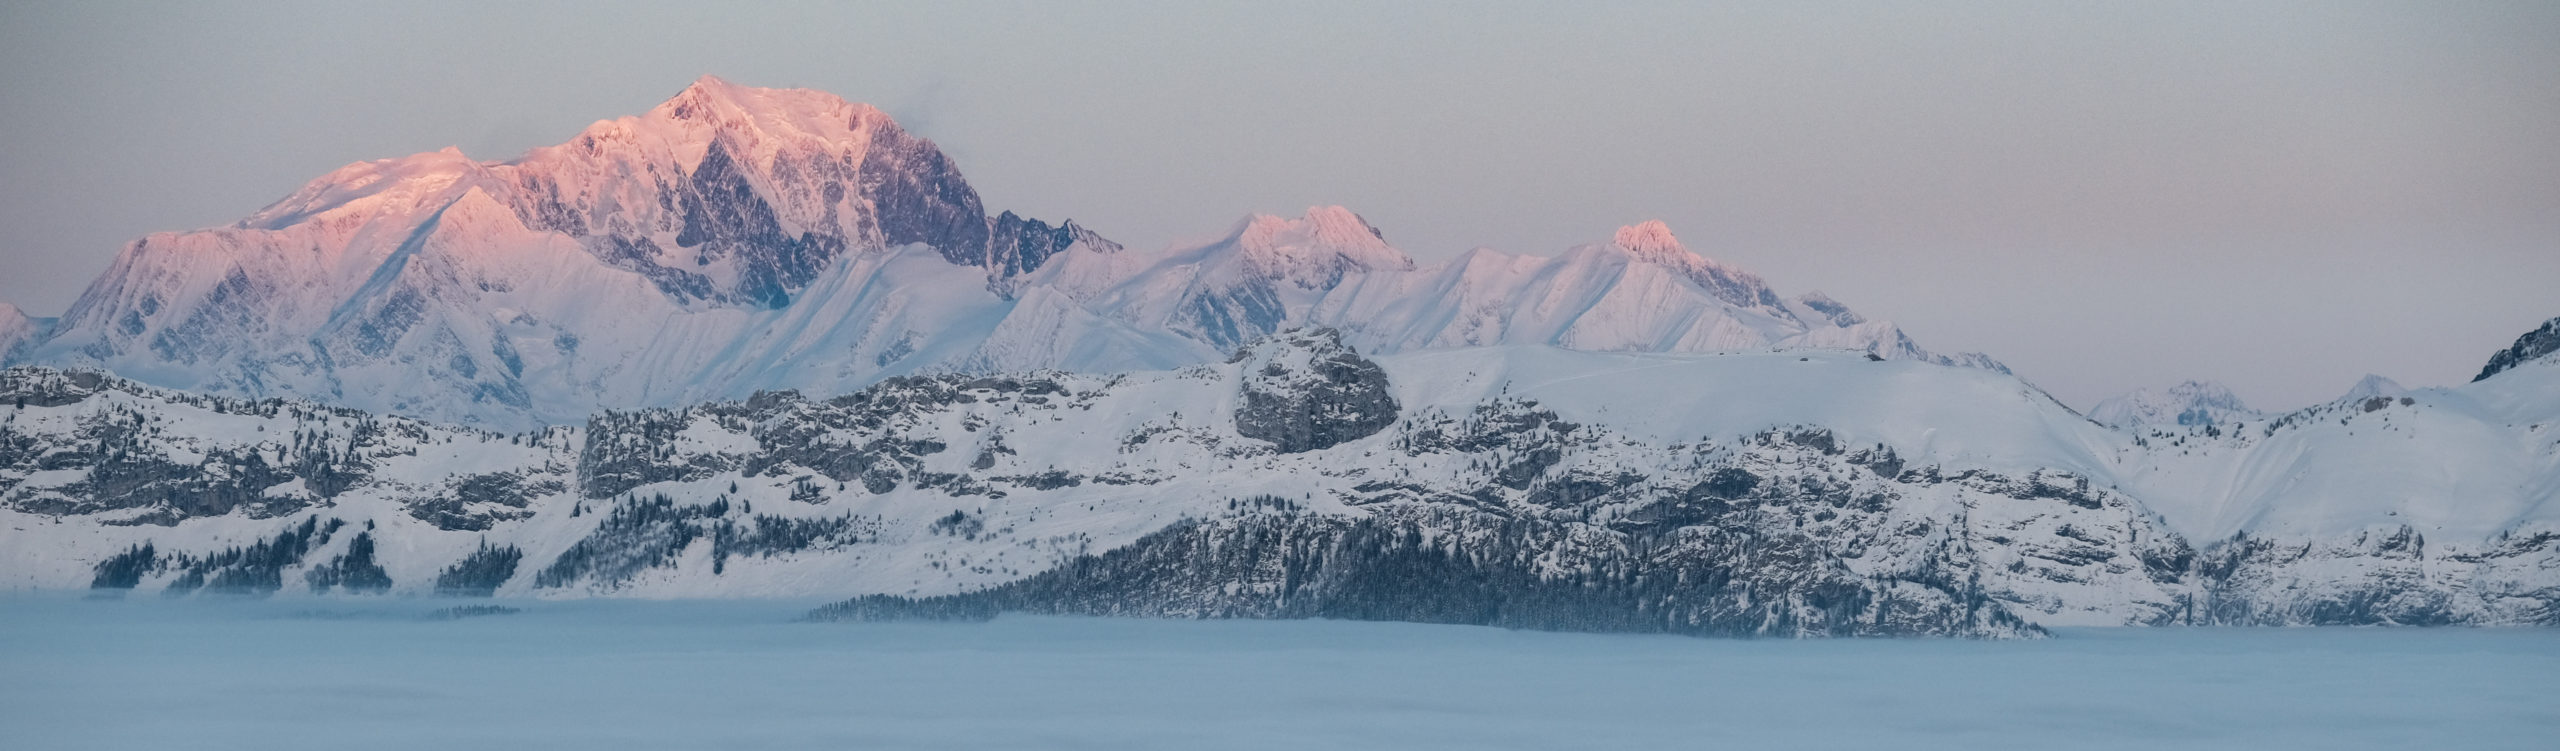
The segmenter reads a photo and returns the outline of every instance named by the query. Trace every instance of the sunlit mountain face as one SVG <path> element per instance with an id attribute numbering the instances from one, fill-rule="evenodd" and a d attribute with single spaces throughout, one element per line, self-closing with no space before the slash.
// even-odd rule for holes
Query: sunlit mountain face
<path id="1" fill-rule="evenodd" d="M 154 385 L 253 398 L 290 397 L 501 430 L 576 423 L 595 410 L 678 405 L 784 388 L 836 394 L 904 374 L 1052 369 L 1097 372 L 1161 369 L 1217 360 L 1253 338 L 1304 325 L 1334 326 L 1369 353 L 1513 343 L 1618 352 L 1718 352 L 1794 348 L 1866 350 L 1882 357 L 2001 367 L 1984 355 L 1941 356 L 1819 294 L 1783 298 L 1755 275 L 1691 253 L 1658 221 L 1621 229 L 1613 239 L 1538 258 L 1483 250 L 1423 268 L 1350 209 L 1317 206 L 1301 217 L 1249 216 L 1214 243 L 1131 251 L 1080 225 L 988 212 L 950 158 L 873 108 L 817 91 L 748 88 L 707 76 L 644 115 L 598 122 L 571 140 L 506 162 L 479 162 L 452 149 L 345 166 L 232 226 L 151 236 L 132 243 L 58 322 L 0 313 L 0 341 L 19 363 L 104 369 Z"/>

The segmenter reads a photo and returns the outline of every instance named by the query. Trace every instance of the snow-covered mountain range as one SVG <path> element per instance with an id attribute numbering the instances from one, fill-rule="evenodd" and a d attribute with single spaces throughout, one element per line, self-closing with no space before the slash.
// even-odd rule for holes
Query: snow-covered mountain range
<path id="1" fill-rule="evenodd" d="M 2256 412 L 2210 382 L 2118 397 L 2082 416 L 1983 355 L 1942 356 L 1818 293 L 1783 297 L 1757 276 L 1694 253 L 1656 221 L 1547 257 L 1478 250 L 1426 267 L 1346 208 L 1244 218 L 1215 242 L 1128 250 L 1081 226 L 987 212 L 947 157 L 873 109 L 817 92 L 755 89 L 706 78 L 644 115 L 597 123 L 569 143 L 490 163 L 448 151 L 346 166 L 233 226 L 137 240 L 59 320 L 1 307 L 0 432 L 0 589 L 73 588 L 162 593 L 832 597 L 823 618 L 977 618 L 1000 612 L 1395 619 L 1554 628 L 1718 634 L 2023 636 L 2047 626 L 2145 624 L 2560 624 L 2560 318 L 2495 354 L 2474 383 L 2414 390 L 2371 376 L 2339 400 L 2285 413 Z"/>
<path id="2" fill-rule="evenodd" d="M 846 596 L 823 617 L 977 617 L 1006 610 L 1165 615 L 1389 618 L 1559 628 L 1751 634 L 2033 634 L 2038 626 L 2104 624 L 2560 623 L 2560 355 L 2529 361 L 2477 383 L 2327 404 L 2271 417 L 2124 432 L 2090 422 L 2008 373 L 1818 351 L 1713 355 L 1579 352 L 1541 346 L 1487 346 L 1364 357 L 1327 329 L 1260 338 L 1229 361 L 1132 374 L 900 377 L 832 399 L 780 392 L 686 408 L 601 413 L 583 424 L 508 435 L 298 402 L 195 396 L 99 375 L 24 367 L 0 376 L 0 580 L 7 586 L 275 593 L 326 591 L 564 596 Z"/>
<path id="3" fill-rule="evenodd" d="M 7 362 L 108 370 L 151 385 L 252 398 L 294 397 L 440 421 L 510 430 L 578 422 L 597 409 L 681 405 L 784 388 L 839 394 L 899 374 L 1056 369 L 1103 372 L 1169 368 L 1219 359 L 1246 340 L 1294 326 L 1332 325 L 1373 354 L 1453 346 L 1539 344 L 1594 351 L 1707 352 L 1784 348 L 1852 348 L 1885 357 L 2000 366 L 1983 355 L 1943 357 L 1922 350 L 1890 323 L 1868 320 L 1820 294 L 1782 298 L 1757 277 L 1689 252 L 1658 222 L 1547 258 L 1477 250 L 1448 263 L 1423 268 L 1348 209 L 1320 206 L 1297 218 L 1250 216 L 1216 243 L 1131 252 L 1078 225 L 987 213 L 949 158 L 875 109 L 817 91 L 744 88 L 707 76 L 644 115 L 596 123 L 570 141 L 503 162 L 478 162 L 452 150 L 345 166 L 230 227 L 153 235 L 132 243 L 58 321 L 41 327 L 0 315 L 0 337 L 25 343 Z"/>

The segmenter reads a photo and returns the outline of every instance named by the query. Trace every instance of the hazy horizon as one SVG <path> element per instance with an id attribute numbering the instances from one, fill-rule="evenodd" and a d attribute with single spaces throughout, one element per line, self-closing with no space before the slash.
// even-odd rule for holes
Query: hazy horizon
<path id="1" fill-rule="evenodd" d="M 147 233 L 228 224 L 342 164 L 456 146 L 484 161 L 563 141 L 590 122 L 640 113 L 706 73 L 751 86 L 815 88 L 876 105 L 950 152 L 990 209 L 1077 222 L 1140 250 L 1218 234 L 1248 212 L 1293 215 L 1311 204 L 1348 205 L 1425 264 L 1480 246 L 1545 256 L 1645 219 L 1664 219 L 1693 250 L 1762 275 L 1786 295 L 1821 290 L 1941 351 L 1987 351 L 2072 404 L 2192 378 L 2222 381 L 2257 408 L 2287 408 L 2333 398 L 2369 371 L 2415 387 L 2466 382 L 2491 352 L 2552 315 L 2560 262 L 2560 6 L 2533 4 L 1824 6 L 1810 9 L 1631 4 L 1596 7 L 1310 4 L 1273 7 L 775 4 L 744 8 L 474 4 L 382 9 L 293 4 L 194 6 L 93 3 L 0 7 L 0 130 L 17 148 L 0 155 L 1 301 L 57 315 L 126 243 Z"/>

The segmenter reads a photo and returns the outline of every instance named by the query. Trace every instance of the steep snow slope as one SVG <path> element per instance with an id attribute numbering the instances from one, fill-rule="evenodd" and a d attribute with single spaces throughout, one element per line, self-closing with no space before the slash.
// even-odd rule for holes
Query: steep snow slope
<path id="1" fill-rule="evenodd" d="M 838 616 L 970 615 L 1007 609 L 1181 615 L 1383 617 L 1565 628 L 1766 634 L 2025 633 L 2035 624 L 2560 622 L 2560 445 L 2560 365 L 2537 363 L 2476 384 L 2241 423 L 2125 434 L 2089 422 L 2007 374 L 1842 353 L 1619 354 L 1512 345 L 1363 358 L 1327 331 L 1269 337 L 1233 361 L 1135 374 L 901 378 L 823 401 L 785 393 L 677 410 L 604 413 L 579 426 L 510 437 L 288 403 L 195 398 L 94 376 L 20 369 L 1 382 L 0 501 L 8 586 L 300 591 L 357 580 L 404 592 L 678 596 L 894 595 L 851 603 Z"/>
<path id="2" fill-rule="evenodd" d="M 2249 418 L 2257 415 L 2226 387 L 2219 383 L 2206 381 L 2186 381 L 2159 392 L 2143 389 L 2101 401 L 2091 408 L 2088 417 L 2101 423 L 2122 428 L 2131 428 L 2144 425 L 2173 425 L 2200 426 Z"/>

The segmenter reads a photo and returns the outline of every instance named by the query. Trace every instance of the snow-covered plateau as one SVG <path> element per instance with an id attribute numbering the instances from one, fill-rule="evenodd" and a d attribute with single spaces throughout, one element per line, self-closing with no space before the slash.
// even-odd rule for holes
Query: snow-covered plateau
<path id="1" fill-rule="evenodd" d="M 1782 297 L 1756 276 L 1695 254 L 1654 221 L 1548 258 L 1479 250 L 1423 267 L 1346 208 L 1247 218 L 1215 242 L 1149 251 L 1127 250 L 1084 227 L 986 212 L 948 158 L 874 109 L 816 92 L 748 88 L 706 77 L 661 106 L 502 163 L 448 151 L 346 166 L 233 226 L 137 240 L 58 320 L 1 309 L 0 588 L 260 594 L 828 598 L 818 619 L 983 619 L 1001 613 L 1364 619 L 1693 634 L 2034 636 L 2056 626 L 2183 624 L 2560 624 L 2560 321 L 2495 355 L 2475 383 L 2411 390 L 2373 378 L 2339 401 L 2266 414 L 2203 382 L 2114 401 L 2085 418 L 1983 355 L 1937 355 L 1820 293 Z"/>

